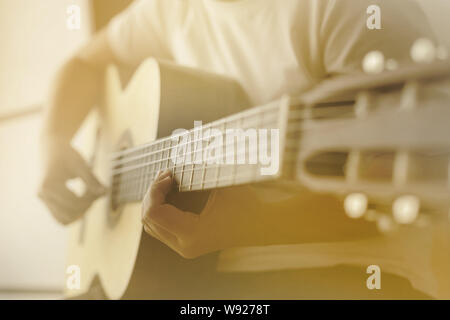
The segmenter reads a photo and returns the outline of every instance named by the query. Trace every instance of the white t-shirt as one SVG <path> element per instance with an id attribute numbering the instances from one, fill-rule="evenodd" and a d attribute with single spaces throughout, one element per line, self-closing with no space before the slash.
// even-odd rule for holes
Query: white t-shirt
<path id="1" fill-rule="evenodd" d="M 386 57 L 404 61 L 409 55 L 411 45 L 420 36 L 430 36 L 431 32 L 426 24 L 426 18 L 413 0 L 387 0 L 245 0 L 230 1 L 208 0 L 140 0 L 134 2 L 126 11 L 113 20 L 108 29 L 110 44 L 114 52 L 121 61 L 136 65 L 149 56 L 172 60 L 180 64 L 234 77 L 240 82 L 255 104 L 265 103 L 280 97 L 283 93 L 299 93 L 306 90 L 329 75 L 357 72 L 366 53 L 374 49 L 383 51 Z M 368 5 L 379 4 L 381 10 L 382 30 L 369 30 L 366 25 Z"/>
<path id="2" fill-rule="evenodd" d="M 363 57 L 372 50 L 381 50 L 387 58 L 395 59 L 401 64 L 409 61 L 409 52 L 414 41 L 420 37 L 434 38 L 421 10 L 414 0 L 246 0 L 229 1 L 209 0 L 140 0 L 134 2 L 127 10 L 112 20 L 108 28 L 109 43 L 117 57 L 124 63 L 136 65 L 148 57 L 171 60 L 180 64 L 234 77 L 247 92 L 255 105 L 269 102 L 285 94 L 300 94 L 328 76 L 360 72 Z M 399 260 L 395 253 L 410 253 L 416 258 L 415 242 L 401 242 L 405 247 L 394 246 L 385 238 L 356 242 L 309 244 L 234 249 L 222 252 L 218 268 L 222 271 L 254 271 L 348 264 L 368 265 L 377 264 L 389 271 L 408 277 L 414 285 L 433 295 L 436 291 L 427 255 L 430 235 L 424 233 L 421 237 L 422 258 L 413 271 L 399 268 L 395 262 Z M 367 8 L 375 3 L 381 8 L 382 30 L 371 30 L 367 29 Z M 389 252 L 384 259 L 380 252 Z M 402 261 L 414 261 L 403 256 Z"/>

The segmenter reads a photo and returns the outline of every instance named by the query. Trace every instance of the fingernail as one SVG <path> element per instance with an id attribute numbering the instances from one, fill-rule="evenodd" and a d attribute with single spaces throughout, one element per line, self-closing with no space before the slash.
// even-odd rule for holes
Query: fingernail
<path id="1" fill-rule="evenodd" d="M 166 169 L 163 173 L 163 175 L 171 175 L 172 174 L 171 171 L 172 170 Z"/>

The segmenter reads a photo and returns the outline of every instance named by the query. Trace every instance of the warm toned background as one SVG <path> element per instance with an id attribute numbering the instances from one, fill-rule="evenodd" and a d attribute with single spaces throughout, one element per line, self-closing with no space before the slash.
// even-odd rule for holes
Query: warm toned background
<path id="1" fill-rule="evenodd" d="M 89 38 L 94 30 L 106 24 L 110 17 L 124 8 L 132 0 L 0 0 L 0 161 L 0 298 L 33 297 L 59 297 L 63 283 L 66 236 L 64 229 L 55 223 L 35 195 L 39 176 L 38 149 L 38 134 L 41 123 L 43 101 L 50 81 L 58 65 Z M 82 8 L 81 30 L 70 31 L 66 27 L 66 8 L 73 3 Z"/>
<path id="2" fill-rule="evenodd" d="M 66 235 L 64 229 L 55 223 L 35 195 L 39 175 L 38 152 L 38 134 L 41 122 L 43 101 L 49 82 L 58 65 L 79 46 L 88 39 L 94 30 L 106 24 L 109 18 L 126 6 L 132 0 L 0 0 L 0 210 L 0 298 L 60 298 L 63 282 Z M 443 42 L 450 49 L 450 0 L 421 0 L 437 33 L 441 36 Z M 82 30 L 71 31 L 66 28 L 66 8 L 71 4 L 78 4 L 82 9 Z"/>

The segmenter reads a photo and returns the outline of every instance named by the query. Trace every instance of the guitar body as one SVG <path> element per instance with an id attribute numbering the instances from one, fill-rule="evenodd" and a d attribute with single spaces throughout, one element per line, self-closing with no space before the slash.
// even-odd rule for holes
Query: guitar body
<path id="1" fill-rule="evenodd" d="M 92 164 L 94 172 L 104 184 L 111 187 L 110 195 L 96 201 L 82 219 L 70 226 L 70 234 L 66 296 L 75 297 L 89 292 L 92 299 L 93 288 L 102 288 L 99 298 L 170 299 L 206 299 L 223 298 L 227 294 L 216 290 L 227 277 L 216 272 L 217 254 L 211 254 L 192 260 L 184 259 L 165 245 L 142 232 L 140 199 L 157 172 L 164 166 L 171 169 L 181 192 L 171 192 L 167 200 L 181 209 L 196 213 L 209 205 L 224 215 L 228 212 L 272 210 L 264 197 L 257 197 L 242 185 L 264 182 L 281 182 L 282 191 L 296 186 L 303 188 L 291 204 L 283 210 L 296 214 L 309 203 L 322 233 L 330 238 L 354 241 L 358 234 L 348 222 L 348 228 L 318 216 L 318 203 L 324 204 L 324 198 L 310 198 L 306 191 L 336 195 L 346 200 L 358 196 L 358 218 L 377 223 L 388 217 L 391 228 L 381 232 L 417 237 L 414 228 L 424 228 L 448 219 L 449 195 L 448 170 L 450 142 L 448 99 L 450 64 L 443 62 L 430 65 L 421 65 L 376 75 L 350 76 L 328 81 L 297 100 L 287 96 L 268 104 L 247 110 L 250 104 L 242 88 L 232 79 L 149 59 L 141 65 L 125 88 L 121 84 L 117 69 L 108 68 L 104 104 L 99 109 L 93 131 L 98 132 L 83 140 L 81 151 L 86 156 L 94 154 Z M 279 170 L 270 177 L 260 174 L 261 165 L 237 164 L 229 167 L 203 162 L 199 168 L 185 163 L 169 165 L 169 152 L 184 144 L 178 141 L 166 143 L 174 130 L 193 128 L 195 121 L 203 121 L 202 133 L 208 128 L 222 129 L 237 128 L 279 129 Z M 437 271 L 431 271 L 415 262 L 417 255 L 407 256 L 403 245 L 392 249 L 389 255 L 385 248 L 394 248 L 384 237 L 376 237 L 374 242 L 362 243 L 364 247 L 372 246 L 374 255 L 385 251 L 387 265 L 402 276 L 411 279 L 425 272 L 430 278 L 438 274 L 442 293 L 428 287 L 429 281 L 423 281 L 416 286 L 436 297 L 448 297 L 448 277 L 439 270 L 448 270 L 449 261 L 448 250 L 434 250 L 433 266 Z M 327 212 L 344 211 L 334 197 L 330 202 L 334 208 L 325 207 Z M 240 263 L 238 271 L 255 270 L 253 263 Z M 379 171 L 367 170 L 369 164 L 389 172 L 380 179 Z M 233 187 L 209 197 L 208 191 L 225 187 Z M 341 252 L 351 252 L 355 242 L 348 242 L 349 250 L 345 249 L 340 242 Z M 221 265 L 220 271 L 233 272 L 233 267 Z M 403 220 L 405 206 L 411 209 L 407 212 L 408 221 Z M 353 211 L 344 206 L 346 213 L 354 218 Z M 361 227 L 361 237 L 371 234 Z M 377 154 L 389 154 L 388 158 L 372 156 Z M 298 228 L 293 224 L 291 234 L 296 234 Z M 426 254 L 430 244 L 421 250 Z M 411 269 L 404 275 L 405 266 Z M 195 133 L 191 129 L 185 137 Z M 448 227 L 443 234 L 448 238 Z M 275 194 L 269 189 L 271 199 Z M 420 221 L 419 215 L 426 217 Z"/>
<path id="2" fill-rule="evenodd" d="M 192 128 L 195 120 L 209 122 L 249 107 L 249 102 L 243 90 L 234 80 L 149 59 L 142 64 L 126 87 L 122 88 L 117 69 L 112 67 L 107 71 L 105 98 L 104 106 L 100 108 L 98 114 L 100 129 L 95 146 L 94 172 L 105 185 L 111 185 L 110 158 L 112 152 L 153 141 L 159 137 L 169 136 L 175 128 Z M 88 292 L 93 283 L 101 283 L 102 288 L 108 298 L 117 299 L 123 297 L 126 292 L 128 297 L 163 297 L 168 294 L 167 279 L 176 284 L 174 277 L 189 278 L 189 272 L 201 272 L 202 266 L 213 271 L 214 255 L 198 260 L 188 261 L 173 253 L 167 246 L 142 233 L 141 206 L 139 202 L 129 203 L 113 209 L 109 195 L 96 201 L 81 220 L 70 226 L 67 265 L 78 266 L 80 271 L 80 286 L 66 286 L 66 296 L 73 297 Z M 184 197 L 182 193 L 173 196 L 172 202 L 177 205 L 194 211 L 202 206 L 207 199 L 207 194 L 202 192 L 195 196 Z M 68 273 L 66 281 L 71 281 L 72 274 Z M 93 145 L 91 141 L 82 146 Z"/>

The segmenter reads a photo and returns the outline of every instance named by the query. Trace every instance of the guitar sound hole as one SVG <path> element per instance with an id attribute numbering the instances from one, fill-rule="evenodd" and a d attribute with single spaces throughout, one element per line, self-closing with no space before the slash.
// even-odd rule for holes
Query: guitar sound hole
<path id="1" fill-rule="evenodd" d="M 109 207 L 107 211 L 106 216 L 107 222 L 109 226 L 113 227 L 120 219 L 124 210 L 125 203 L 121 202 L 120 187 L 118 191 L 113 187 L 110 196 L 108 203 L 109 203 Z M 131 133 L 128 129 L 121 136 L 116 146 L 116 151 L 121 151 L 125 150 L 134 146 L 134 145 Z M 117 186 L 121 184 L 122 175 L 118 175 L 111 178 L 113 186 Z M 122 167 L 120 166 L 114 168 L 119 169 Z"/>
<path id="2" fill-rule="evenodd" d="M 122 215 L 124 208 L 124 206 L 122 205 L 114 209 L 112 207 L 107 211 L 106 216 L 107 223 L 110 227 L 114 227 L 120 219 L 120 218 Z"/>

